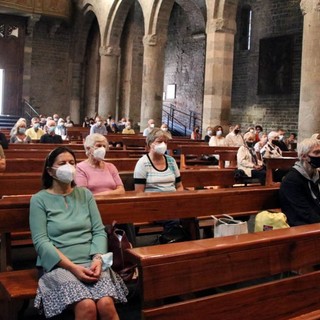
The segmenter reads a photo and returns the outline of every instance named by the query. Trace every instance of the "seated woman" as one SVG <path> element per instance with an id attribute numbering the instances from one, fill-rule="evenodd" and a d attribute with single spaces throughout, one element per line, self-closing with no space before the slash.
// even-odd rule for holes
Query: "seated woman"
<path id="1" fill-rule="evenodd" d="M 85 151 L 88 159 L 77 164 L 76 171 L 76 182 L 78 186 L 86 187 L 95 195 L 123 194 L 125 190 L 117 169 L 112 163 L 105 162 L 104 160 L 106 153 L 109 148 L 108 142 L 105 136 L 95 133 L 87 136 L 84 143 Z"/>
<path id="2" fill-rule="evenodd" d="M 134 175 L 135 191 L 142 192 L 167 192 L 184 191 L 183 186 L 181 181 L 180 172 L 174 158 L 164 153 L 167 151 L 167 145 L 169 138 L 167 133 L 158 128 L 154 128 L 148 135 L 146 139 L 147 146 L 149 150 L 148 154 L 143 155 L 138 161 L 134 170 Z M 180 222 L 175 220 L 173 221 L 161 221 L 165 229 L 169 229 L 171 226 L 179 223 Z"/>
<path id="3" fill-rule="evenodd" d="M 5 171 L 6 167 L 6 161 L 3 149 L 1 145 L 0 146 L 0 172 L 1 172 Z"/>
<path id="4" fill-rule="evenodd" d="M 192 140 L 201 140 L 201 139 L 200 127 L 199 126 L 195 126 L 191 134 L 190 140 L 191 139 Z"/>
<path id="5" fill-rule="evenodd" d="M 247 132 L 244 136 L 245 145 L 239 147 L 237 154 L 237 161 L 238 169 L 243 170 L 248 177 L 257 178 L 260 182 L 263 186 L 265 183 L 266 172 L 261 160 L 258 160 L 254 149 L 255 139 L 255 133 Z"/>
<path id="6" fill-rule="evenodd" d="M 119 319 L 114 305 L 114 301 L 126 302 L 127 289 L 121 278 L 103 263 L 103 255 L 107 250 L 107 238 L 98 208 L 91 192 L 85 188 L 76 187 L 74 181 L 76 160 L 73 151 L 65 147 L 58 147 L 49 153 L 46 159 L 42 176 L 43 189 L 31 198 L 30 207 L 30 226 L 33 242 L 38 255 L 37 264 L 41 275 L 35 300 L 35 307 L 44 312 L 45 316 L 49 318 L 60 314 L 67 308 L 73 309 L 76 319 Z"/>
<path id="7" fill-rule="evenodd" d="M 209 141 L 209 146 L 226 146 L 226 144 L 225 139 L 223 135 L 223 128 L 220 126 L 215 126 L 212 131 L 212 135 Z"/>
<path id="8" fill-rule="evenodd" d="M 18 121 L 12 131 L 12 134 L 10 138 L 10 143 L 18 143 L 22 144 L 25 143 L 29 143 L 31 142 L 31 138 L 25 134 L 26 130 L 26 122 L 23 120 L 19 120 L 21 121 Z"/>
<path id="9" fill-rule="evenodd" d="M 103 195 L 124 194 L 125 190 L 117 169 L 112 163 L 105 162 L 104 159 L 109 146 L 106 136 L 96 133 L 86 136 L 84 144 L 85 149 L 88 159 L 77 164 L 75 180 L 78 186 L 86 187 L 95 195 Z M 134 247 L 136 243 L 135 232 L 133 224 L 128 224 L 124 225 L 122 224 L 117 226 L 125 231 L 129 240 Z"/>

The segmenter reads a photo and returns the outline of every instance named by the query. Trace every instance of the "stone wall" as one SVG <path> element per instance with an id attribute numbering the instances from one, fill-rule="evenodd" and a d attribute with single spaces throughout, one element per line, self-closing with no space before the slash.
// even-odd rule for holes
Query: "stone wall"
<path id="1" fill-rule="evenodd" d="M 184 112 L 182 113 L 176 112 L 178 120 L 189 127 L 189 116 L 190 112 L 195 112 L 198 116 L 200 124 L 202 114 L 203 102 L 204 71 L 205 57 L 205 39 L 202 37 L 197 38 L 192 36 L 189 31 L 188 18 L 185 12 L 179 6 L 175 4 L 172 11 L 168 31 L 168 38 L 166 50 L 164 85 L 164 90 L 167 95 L 167 85 L 176 84 L 176 99 L 168 99 L 165 95 L 164 102 L 165 105 L 173 104 L 177 110 Z M 166 113 L 163 113 L 163 120 L 166 120 Z M 168 110 L 166 107 L 164 110 Z"/>
<path id="2" fill-rule="evenodd" d="M 232 104 L 230 123 L 240 123 L 245 128 L 253 124 L 261 124 L 266 131 L 282 127 L 288 131 L 297 132 L 298 124 L 298 116 L 300 84 L 300 74 L 302 42 L 303 17 L 300 10 L 300 0 L 272 0 L 268 1 L 260 0 L 239 0 L 239 9 L 245 5 L 250 5 L 252 9 L 252 29 L 251 50 L 240 50 L 238 45 L 239 39 L 239 33 L 236 34 L 235 41 L 235 49 L 233 79 Z M 258 94 L 259 51 L 259 45 L 260 39 L 282 36 L 291 35 L 293 39 L 293 44 L 292 83 L 292 91 L 288 94 Z M 238 14 L 237 25 L 239 31 L 239 16 Z"/>
<path id="3" fill-rule="evenodd" d="M 61 116 L 66 117 L 69 113 L 69 108 L 70 100 L 68 87 L 70 88 L 68 71 L 69 69 L 69 56 L 70 30 L 67 26 L 60 26 L 57 30 L 51 23 L 40 20 L 35 26 L 33 40 L 31 71 L 30 103 L 38 108 L 39 112 L 48 116 L 57 113 Z"/>

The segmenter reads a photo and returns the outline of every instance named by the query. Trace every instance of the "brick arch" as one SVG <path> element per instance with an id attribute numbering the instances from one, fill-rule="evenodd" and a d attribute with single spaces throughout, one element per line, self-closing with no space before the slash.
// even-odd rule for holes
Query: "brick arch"
<path id="1" fill-rule="evenodd" d="M 205 32 L 206 24 L 205 18 L 197 4 L 192 0 L 175 0 L 175 2 L 184 10 L 189 20 L 191 28 L 192 26 L 191 33 L 193 34 L 197 34 Z"/>
<path id="2" fill-rule="evenodd" d="M 135 2 L 135 0 L 124 0 L 120 1 L 115 1 L 110 9 L 106 24 L 104 27 L 102 34 L 102 45 L 105 46 L 119 47 L 124 24 L 128 15 L 129 10 Z"/>
<path id="3" fill-rule="evenodd" d="M 238 0 L 214 0 L 214 5 L 209 3 L 213 1 L 211 0 L 206 0 L 207 2 L 207 7 L 210 8 L 211 6 L 211 13 L 209 13 L 209 18 L 218 19 L 234 19 L 235 21 L 238 2 Z"/>
<path id="4" fill-rule="evenodd" d="M 89 32 L 92 26 L 93 21 L 98 18 L 97 17 L 93 7 L 89 4 L 85 5 L 77 15 L 75 21 L 74 35 L 73 39 L 74 43 L 71 47 L 73 48 L 71 54 L 74 62 L 81 62 L 84 60 Z"/>

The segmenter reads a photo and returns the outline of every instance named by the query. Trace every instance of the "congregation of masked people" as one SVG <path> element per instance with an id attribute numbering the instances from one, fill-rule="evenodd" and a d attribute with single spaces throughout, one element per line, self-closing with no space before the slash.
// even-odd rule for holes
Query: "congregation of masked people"
<path id="1" fill-rule="evenodd" d="M 54 149 L 47 155 L 42 175 L 43 189 L 31 197 L 30 208 L 30 227 L 34 244 L 38 255 L 37 266 L 40 271 L 37 295 L 34 305 L 49 318 L 71 308 L 79 320 L 89 312 L 95 317 L 119 319 L 114 303 L 126 303 L 128 290 L 120 277 L 109 268 L 106 235 L 94 196 L 99 195 L 124 195 L 125 190 L 116 166 L 105 161 L 110 145 L 105 134 L 116 131 L 120 126 L 110 119 L 105 123 L 98 115 L 90 125 L 90 133 L 83 141 L 87 159 L 77 164 L 74 152 L 65 145 Z M 316 134 L 300 142 L 297 147 L 298 160 L 287 174 L 282 177 L 279 194 L 282 211 L 286 214 L 290 226 L 295 226 L 320 222 L 320 186 L 319 179 L 320 157 L 320 134 Z M 265 178 L 264 157 L 281 157 L 283 151 L 296 149 L 297 139 L 293 132 L 285 139 L 285 131 L 281 129 L 264 133 L 261 126 L 250 127 L 243 134 L 238 124 L 229 128 L 228 134 L 224 135 L 222 125 L 207 128 L 205 140 L 211 146 L 238 146 L 237 157 L 238 168 L 244 171 L 247 176 L 256 178 L 263 182 Z M 154 120 L 150 119 L 142 135 L 146 137 L 148 152 L 137 160 L 133 175 L 135 192 L 184 192 L 183 183 L 175 158 L 167 154 L 167 143 L 172 137 L 166 124 L 157 126 Z M 32 118 L 30 129 L 24 120 L 20 118 L 12 130 L 10 143 L 26 143 L 37 138 L 46 143 L 58 135 L 61 142 L 66 134 L 62 129 L 74 125 L 69 116 L 65 120 L 55 114 L 52 118 Z M 165 232 L 180 224 L 178 220 L 154 221 L 162 225 Z M 0 145 L 0 171 L 5 171 L 6 161 L 3 149 Z M 200 127 L 196 127 L 190 138 L 201 141 Z M 131 124 L 122 119 L 123 130 L 131 130 Z M 127 233 L 132 229 L 127 224 Z"/>

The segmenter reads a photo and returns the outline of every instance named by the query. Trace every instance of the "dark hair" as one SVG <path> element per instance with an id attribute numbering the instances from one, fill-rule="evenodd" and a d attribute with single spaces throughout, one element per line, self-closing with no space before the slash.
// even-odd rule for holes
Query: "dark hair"
<path id="1" fill-rule="evenodd" d="M 216 132 L 220 130 L 218 130 L 220 127 L 223 135 L 223 127 L 220 125 L 216 125 L 213 129 L 213 136 L 216 136 Z"/>
<path id="2" fill-rule="evenodd" d="M 70 153 L 73 157 L 75 162 L 76 162 L 76 158 L 74 153 L 70 148 L 63 146 L 54 149 L 50 152 L 46 158 L 43 170 L 42 177 L 42 185 L 44 189 L 47 189 L 51 187 L 53 183 L 53 177 L 48 173 L 47 169 L 52 167 L 52 166 L 54 162 L 57 157 L 58 156 L 63 153 Z M 73 180 L 70 186 L 74 187 L 75 186 L 75 182 Z"/>
<path id="3" fill-rule="evenodd" d="M 260 129 L 261 133 L 263 130 L 262 126 L 258 125 L 256 125 L 255 127 L 256 131 L 258 129 Z"/>

